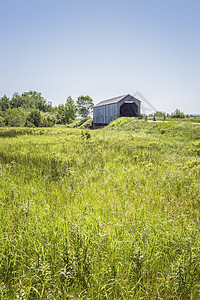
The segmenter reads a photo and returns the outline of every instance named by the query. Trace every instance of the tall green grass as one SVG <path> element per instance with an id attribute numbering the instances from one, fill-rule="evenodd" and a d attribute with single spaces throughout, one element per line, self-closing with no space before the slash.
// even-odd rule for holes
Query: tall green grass
<path id="1" fill-rule="evenodd" d="M 24 131 L 19 134 L 8 133 L 3 138 L 0 131 L 0 208 L 1 216 L 0 239 L 0 299 L 198 299 L 200 271 L 199 264 L 199 208 L 200 204 L 199 181 L 200 174 L 199 133 L 195 125 L 174 125 L 161 134 L 159 125 L 125 119 L 121 119 L 104 130 L 91 131 L 89 136 L 79 129 L 51 129 Z"/>

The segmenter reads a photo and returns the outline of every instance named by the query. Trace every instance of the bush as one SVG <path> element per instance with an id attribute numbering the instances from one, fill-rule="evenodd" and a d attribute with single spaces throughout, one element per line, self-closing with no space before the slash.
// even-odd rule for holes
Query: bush
<path id="1" fill-rule="evenodd" d="M 29 127 L 33 127 L 29 125 L 31 124 L 30 123 L 34 125 L 36 127 L 40 127 L 41 125 L 41 115 L 40 111 L 36 110 L 32 111 L 27 117 L 26 122 L 26 126 Z"/>
<path id="2" fill-rule="evenodd" d="M 183 112 L 182 112 L 178 109 L 176 109 L 174 113 L 171 114 L 171 118 L 185 118 L 185 116 Z"/>
<path id="3" fill-rule="evenodd" d="M 0 117 L 0 127 L 4 127 L 5 126 L 4 119 L 1 115 Z"/>
<path id="4" fill-rule="evenodd" d="M 54 116 L 47 114 L 49 115 L 45 115 L 42 117 L 41 124 L 40 126 L 43 127 L 53 127 L 55 125 L 55 121 L 56 121 L 54 117 Z"/>
<path id="5" fill-rule="evenodd" d="M 24 126 L 25 120 L 25 115 L 23 111 L 19 108 L 14 108 L 12 109 L 10 108 L 6 110 L 4 120 L 6 126 L 17 127 Z"/>

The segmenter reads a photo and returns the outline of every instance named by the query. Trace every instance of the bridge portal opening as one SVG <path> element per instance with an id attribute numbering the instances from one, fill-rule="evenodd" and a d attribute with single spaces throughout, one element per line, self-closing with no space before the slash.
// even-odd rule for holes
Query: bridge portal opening
<path id="1" fill-rule="evenodd" d="M 138 108 L 137 104 L 133 103 L 123 103 L 120 108 L 120 116 L 123 117 L 137 117 L 138 115 Z"/>

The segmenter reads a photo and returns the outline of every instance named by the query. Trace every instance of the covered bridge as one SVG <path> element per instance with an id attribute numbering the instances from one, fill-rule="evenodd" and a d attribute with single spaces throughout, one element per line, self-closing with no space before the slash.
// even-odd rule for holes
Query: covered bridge
<path id="1" fill-rule="evenodd" d="M 110 123 L 114 120 L 120 117 L 140 117 L 140 111 L 141 101 L 132 96 L 128 94 L 126 95 L 117 97 L 103 101 L 100 102 L 93 107 L 93 120 L 94 128 L 99 126 L 106 125 Z"/>

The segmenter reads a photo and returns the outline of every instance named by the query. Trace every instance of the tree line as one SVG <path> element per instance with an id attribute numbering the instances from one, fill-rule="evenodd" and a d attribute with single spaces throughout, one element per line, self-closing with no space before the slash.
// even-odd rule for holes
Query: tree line
<path id="1" fill-rule="evenodd" d="M 6 95 L 0 98 L 0 126 L 12 126 L 17 127 L 21 126 L 34 127 L 51 127 L 55 124 L 68 124 L 72 122 L 78 115 L 83 118 L 87 119 L 91 112 L 94 104 L 92 98 L 88 96 L 82 96 L 78 97 L 76 102 L 70 95 L 66 100 L 65 104 L 61 104 L 57 106 L 53 107 L 51 102 L 46 100 L 41 94 L 35 91 L 29 91 L 21 94 L 17 93 L 13 94 L 12 98 L 8 98 Z"/>

